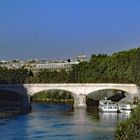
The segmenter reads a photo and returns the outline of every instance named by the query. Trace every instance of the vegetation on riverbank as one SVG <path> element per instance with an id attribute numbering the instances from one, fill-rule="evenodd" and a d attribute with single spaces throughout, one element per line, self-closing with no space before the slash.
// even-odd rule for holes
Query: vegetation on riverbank
<path id="1" fill-rule="evenodd" d="M 53 90 L 51 91 L 47 92 L 49 91 L 43 91 L 36 94 L 31 98 L 33 100 L 31 101 L 38 102 L 55 102 L 64 103 L 68 103 L 73 104 L 74 101 L 72 95 L 71 97 L 71 93 L 64 91 Z"/>
<path id="2" fill-rule="evenodd" d="M 128 119 L 121 122 L 117 127 L 115 137 L 116 135 L 116 140 L 139 140 L 140 138 L 140 103 L 134 110 L 131 115 L 129 119 L 128 117 Z"/>

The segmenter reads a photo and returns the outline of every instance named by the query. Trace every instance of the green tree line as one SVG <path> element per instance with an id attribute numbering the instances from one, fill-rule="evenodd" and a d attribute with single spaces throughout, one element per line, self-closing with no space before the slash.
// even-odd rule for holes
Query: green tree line
<path id="1" fill-rule="evenodd" d="M 0 84 L 8 84 L 6 83 L 11 84 L 21 84 L 25 82 L 27 77 L 30 77 L 31 75 L 31 71 L 27 71 L 29 70 L 23 68 L 19 69 L 8 69 L 6 68 L 0 67 Z"/>
<path id="2" fill-rule="evenodd" d="M 72 69 L 69 71 L 62 70 L 58 71 L 51 71 L 47 69 L 40 70 L 39 72 L 33 75 L 32 71 L 29 71 L 25 69 L 13 69 L 13 70 L 5 68 L 0 68 L 0 78 L 1 82 L 3 80 L 8 81 L 8 83 L 15 83 L 13 84 L 20 83 L 134 83 L 138 85 L 140 85 L 140 48 L 134 48 L 136 49 L 131 49 L 127 51 L 122 51 L 115 53 L 111 55 L 103 54 L 97 54 L 99 55 L 93 54 L 88 62 L 81 62 L 77 65 L 73 65 Z"/>
<path id="3" fill-rule="evenodd" d="M 70 80 L 71 81 L 83 83 L 106 83 L 110 82 L 117 83 L 135 83 L 139 85 L 140 85 L 140 48 L 136 48 L 138 49 L 132 49 L 128 51 L 123 51 L 116 53 L 112 54 L 114 55 L 109 56 L 105 54 L 92 55 L 90 61 L 88 62 L 83 62 L 78 65 L 75 65 L 69 76 Z"/>

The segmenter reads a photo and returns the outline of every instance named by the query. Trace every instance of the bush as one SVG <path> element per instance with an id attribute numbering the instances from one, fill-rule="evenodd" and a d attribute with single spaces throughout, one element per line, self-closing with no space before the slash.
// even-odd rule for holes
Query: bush
<path id="1" fill-rule="evenodd" d="M 135 107 L 134 113 L 133 111 L 129 119 L 123 121 L 119 124 L 118 124 L 115 135 L 116 139 L 117 140 L 139 140 L 140 138 L 140 103 L 137 107 L 136 109 Z"/>

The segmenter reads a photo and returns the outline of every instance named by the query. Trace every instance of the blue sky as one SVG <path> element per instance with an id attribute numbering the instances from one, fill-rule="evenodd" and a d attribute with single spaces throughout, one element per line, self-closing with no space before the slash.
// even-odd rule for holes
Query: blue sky
<path id="1" fill-rule="evenodd" d="M 123 50 L 127 50 L 131 48 L 136 48 L 140 46 L 140 0 L 0 0 L 0 59 L 26 59 L 30 58 L 49 59 L 55 59 L 70 58 L 82 52 L 89 56 L 92 54 L 104 53 L 111 54 L 115 52 Z"/>

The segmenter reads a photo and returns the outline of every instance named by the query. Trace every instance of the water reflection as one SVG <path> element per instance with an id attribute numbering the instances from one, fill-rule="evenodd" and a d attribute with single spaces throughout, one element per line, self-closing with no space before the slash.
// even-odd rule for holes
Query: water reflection
<path id="1" fill-rule="evenodd" d="M 126 112 L 118 113 L 107 113 L 99 112 L 99 117 L 101 122 L 104 123 L 108 123 L 112 122 L 112 123 L 118 120 L 122 120 L 128 118 L 129 118 L 131 111 L 124 111 Z"/>
<path id="2" fill-rule="evenodd" d="M 118 113 L 103 113 L 99 112 L 97 108 L 83 109 L 72 109 L 71 106 L 64 104 L 39 104 L 35 103 L 37 104 L 33 104 L 33 112 L 27 115 L 20 116 L 14 119 L 9 119 L 9 121 L 1 121 L 0 125 L 0 129 L 6 131 L 6 135 L 3 131 L 0 131 L 0 138 L 3 139 L 18 139 L 22 140 L 27 139 L 25 140 L 31 139 L 40 140 L 66 140 L 92 140 L 101 139 L 110 140 L 114 139 L 114 132 L 116 125 L 119 121 L 128 117 L 126 114 L 122 113 L 116 114 Z"/>
<path id="3" fill-rule="evenodd" d="M 130 110 L 126 110 L 121 113 L 119 113 L 119 118 L 121 119 L 125 119 L 130 117 L 131 113 L 131 111 Z"/>
<path id="4" fill-rule="evenodd" d="M 101 121 L 105 123 L 113 122 L 117 120 L 118 116 L 118 113 L 110 113 L 104 112 L 106 113 L 102 112 L 99 112 L 99 116 L 100 120 Z"/>
<path id="5" fill-rule="evenodd" d="M 93 128 L 91 124 L 92 124 L 92 120 L 90 118 L 87 114 L 86 109 L 76 109 L 75 107 L 72 118 L 71 119 L 73 124 L 71 129 L 72 133 L 75 133 L 77 137 L 77 139 L 83 140 L 86 139 L 92 139 L 92 137 L 91 133 L 93 133 Z"/>

